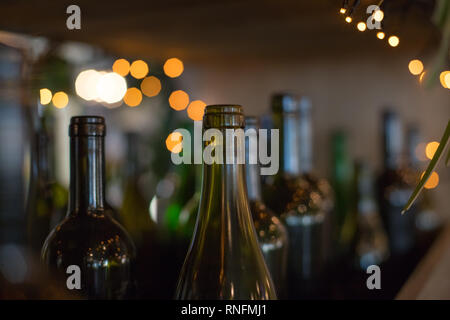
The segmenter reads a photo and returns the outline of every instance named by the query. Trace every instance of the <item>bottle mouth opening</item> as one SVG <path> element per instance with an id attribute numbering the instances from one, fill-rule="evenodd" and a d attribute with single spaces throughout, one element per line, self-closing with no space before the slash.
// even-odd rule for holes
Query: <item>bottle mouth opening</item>
<path id="1" fill-rule="evenodd" d="M 205 108 L 205 113 L 203 119 L 203 127 L 207 129 L 210 128 L 244 128 L 245 122 L 242 106 L 238 105 L 228 104 L 219 104 L 217 105 L 210 105 Z"/>
<path id="2" fill-rule="evenodd" d="M 105 119 L 100 116 L 76 116 L 71 118 L 69 129 L 69 137 L 82 136 L 102 136 L 102 137 L 106 135 L 106 128 Z"/>
<path id="3" fill-rule="evenodd" d="M 233 114 L 242 115 L 243 113 L 242 108 L 243 110 L 242 106 L 238 105 L 228 104 L 218 104 L 216 105 L 208 105 L 205 110 L 205 115 L 220 114 Z"/>

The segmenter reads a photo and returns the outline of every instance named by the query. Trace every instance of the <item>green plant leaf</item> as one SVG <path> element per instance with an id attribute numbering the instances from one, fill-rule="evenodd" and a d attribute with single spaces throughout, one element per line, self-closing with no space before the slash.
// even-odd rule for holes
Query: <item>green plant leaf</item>
<path id="1" fill-rule="evenodd" d="M 402 215 L 409 209 L 416 199 L 420 193 L 429 177 L 433 171 L 442 155 L 445 148 L 449 140 L 450 134 L 450 121 L 449 121 L 446 128 L 442 138 L 436 151 L 425 172 L 419 182 L 402 211 Z M 449 157 L 447 156 L 447 162 Z"/>
<path id="2" fill-rule="evenodd" d="M 449 149 L 447 154 L 446 161 L 446 166 L 450 165 L 449 164 L 450 156 L 450 149 Z"/>

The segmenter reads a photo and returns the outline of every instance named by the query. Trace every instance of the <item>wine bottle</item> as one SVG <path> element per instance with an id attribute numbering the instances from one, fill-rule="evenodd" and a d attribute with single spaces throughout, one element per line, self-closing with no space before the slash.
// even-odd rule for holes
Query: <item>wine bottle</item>
<path id="1" fill-rule="evenodd" d="M 132 238 L 137 248 L 138 248 L 145 244 L 149 236 L 153 237 L 156 228 L 155 224 L 151 219 L 149 213 L 149 205 L 139 185 L 140 170 L 138 160 L 138 142 L 139 136 L 135 133 L 127 133 L 127 158 L 125 168 L 125 175 L 126 177 L 124 185 L 123 199 L 120 217 L 123 226 L 128 232 Z"/>
<path id="2" fill-rule="evenodd" d="M 334 230 L 334 235 L 336 239 L 336 254 L 338 259 L 345 264 L 351 259 L 357 226 L 357 214 L 353 207 L 355 190 L 353 190 L 353 182 L 354 176 L 352 160 L 350 158 L 348 150 L 348 141 L 347 134 L 342 131 L 335 131 L 332 136 L 332 186 L 334 191 L 335 201 Z"/>
<path id="3" fill-rule="evenodd" d="M 247 192 L 254 224 L 258 238 L 260 247 L 271 275 L 277 294 L 279 298 L 285 297 L 287 268 L 288 240 L 287 230 L 283 224 L 264 203 L 262 198 L 261 189 L 260 169 L 258 164 L 251 164 L 249 155 L 252 151 L 255 155 L 258 150 L 251 148 L 250 140 L 246 140 L 246 170 Z M 250 129 L 254 131 L 256 139 L 258 136 L 257 131 L 259 128 L 259 120 L 255 117 L 245 117 L 245 125 L 246 131 Z"/>
<path id="4" fill-rule="evenodd" d="M 195 227 L 196 220 L 200 202 L 202 181 L 202 166 L 199 164 L 195 164 L 195 190 L 194 194 L 185 205 L 182 209 L 180 213 L 179 218 L 177 229 L 177 234 L 182 238 L 186 240 L 190 243 Z"/>
<path id="5" fill-rule="evenodd" d="M 391 252 L 393 256 L 400 256 L 409 253 L 415 245 L 415 238 L 414 225 L 416 205 L 406 214 L 402 215 L 401 211 L 408 199 L 412 191 L 413 186 L 408 179 L 402 162 L 403 144 L 403 139 L 400 121 L 397 114 L 388 110 L 383 113 L 383 161 L 384 167 L 378 181 L 378 195 L 380 207 L 380 211 L 387 230 Z"/>
<path id="6" fill-rule="evenodd" d="M 72 276 L 77 277 L 75 269 L 79 268 L 79 275 L 81 284 L 79 292 L 84 296 L 90 299 L 122 299 L 130 296 L 134 288 L 132 272 L 135 256 L 135 247 L 129 235 L 112 217 L 112 213 L 105 206 L 105 191 L 104 137 L 106 133 L 106 128 L 104 118 L 96 116 L 72 116 L 69 128 L 70 144 L 70 179 L 69 206 L 67 216 L 48 236 L 42 249 L 41 259 L 47 265 L 50 270 L 56 270 L 58 274 L 67 276 L 66 272 L 75 272 Z M 61 286 L 66 288 L 66 281 L 62 281 Z"/>
<path id="7" fill-rule="evenodd" d="M 203 165 L 203 174 L 202 191 L 199 211 L 192 241 L 180 274 L 176 295 L 176 299 L 276 299 L 273 283 L 261 252 L 251 216 L 246 190 L 245 165 L 238 162 L 236 158 L 244 155 L 243 140 L 239 149 L 233 142 L 234 138 L 226 137 L 226 129 L 244 129 L 244 118 L 241 106 L 233 105 L 214 105 L 206 107 L 203 122 L 203 130 L 215 129 L 215 133 L 220 132 L 223 139 L 211 139 L 205 142 L 205 146 L 214 147 L 213 161 L 210 165 L 205 161 Z M 231 163 L 224 163 L 228 156 L 235 160 Z"/>
<path id="8" fill-rule="evenodd" d="M 50 231 L 62 220 L 67 209 L 68 195 L 67 190 L 55 180 L 54 176 L 53 153 L 53 140 L 50 131 L 50 120 L 47 115 L 41 115 L 37 121 L 37 128 L 31 143 L 32 150 L 31 155 L 31 171 L 28 196 L 26 209 L 27 213 L 27 233 L 29 248 L 38 256 L 45 240 Z"/>
<path id="9" fill-rule="evenodd" d="M 273 122 L 273 128 L 278 129 L 280 137 L 280 169 L 276 176 L 267 176 L 263 194 L 267 204 L 282 220 L 287 227 L 289 239 L 288 270 L 288 289 L 290 298 L 296 298 L 320 296 L 323 288 L 324 252 L 324 224 L 330 203 L 327 197 L 330 188 L 325 180 L 316 178 L 312 173 L 312 155 L 309 110 L 309 104 L 298 105 L 292 95 L 282 94 L 273 96 L 272 104 Z"/>
<path id="10" fill-rule="evenodd" d="M 139 137 L 137 133 L 130 132 L 126 134 L 127 146 L 127 159 L 125 163 L 125 177 L 123 201 L 120 213 L 121 221 L 123 226 L 129 233 L 136 247 L 136 268 L 137 294 L 138 298 L 159 298 L 164 297 L 161 290 L 154 290 L 160 286 L 160 274 L 164 272 L 159 259 L 161 248 L 158 237 L 158 231 L 155 223 L 151 218 L 149 212 L 149 204 L 144 195 L 141 187 L 139 183 L 142 172 L 139 163 Z"/>
<path id="11" fill-rule="evenodd" d="M 354 185 L 356 198 L 354 209 L 357 214 L 357 228 L 355 246 L 355 264 L 357 268 L 365 272 L 368 266 L 373 265 L 380 265 L 386 261 L 389 255 L 389 245 L 388 240 L 377 206 L 374 195 L 374 183 L 369 166 L 364 162 L 360 161 L 355 164 L 355 181 Z"/>
<path id="12" fill-rule="evenodd" d="M 182 163 L 178 165 L 172 170 L 176 178 L 176 186 L 171 196 L 168 200 L 168 205 L 165 211 L 164 217 L 165 221 L 165 227 L 170 237 L 176 237 L 177 230 L 179 225 L 180 214 L 183 207 L 192 196 L 194 193 L 192 186 L 195 182 L 195 173 L 194 166 Z M 190 132 L 192 137 L 193 125 L 184 125 L 183 127 Z"/>

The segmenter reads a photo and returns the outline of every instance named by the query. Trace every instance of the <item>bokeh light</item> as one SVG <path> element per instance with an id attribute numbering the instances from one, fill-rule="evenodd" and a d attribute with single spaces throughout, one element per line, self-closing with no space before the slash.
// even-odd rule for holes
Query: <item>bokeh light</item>
<path id="1" fill-rule="evenodd" d="M 396 36 L 390 36 L 388 39 L 388 41 L 389 45 L 393 47 L 397 47 L 399 44 L 399 38 Z"/>
<path id="2" fill-rule="evenodd" d="M 345 20 L 347 23 L 351 23 L 352 22 L 352 18 L 349 16 L 348 15 L 345 19 Z"/>
<path id="3" fill-rule="evenodd" d="M 380 10 L 376 10 L 373 15 L 374 20 L 378 21 L 376 22 L 380 22 L 382 21 L 384 17 L 384 13 L 383 11 L 379 9 Z"/>
<path id="4" fill-rule="evenodd" d="M 75 90 L 78 95 L 85 100 L 89 101 L 94 100 L 98 98 L 97 86 L 101 75 L 98 71 L 91 69 L 81 72 L 77 77 L 75 83 Z"/>
<path id="5" fill-rule="evenodd" d="M 365 23 L 363 22 L 359 22 L 357 25 L 357 29 L 362 32 L 366 30 L 367 27 Z"/>
<path id="6" fill-rule="evenodd" d="M 52 100 L 53 104 L 53 105 L 57 108 L 61 109 L 66 107 L 68 104 L 69 100 L 68 96 L 65 92 L 61 91 L 54 93 Z"/>
<path id="7" fill-rule="evenodd" d="M 125 96 L 123 98 L 125 104 L 131 107 L 135 107 L 139 105 L 142 101 L 142 94 L 140 90 L 134 87 L 127 89 Z"/>
<path id="8" fill-rule="evenodd" d="M 133 62 L 130 67 L 130 73 L 133 77 L 137 79 L 141 79 L 145 77 L 148 74 L 149 70 L 147 63 L 142 60 L 137 60 Z"/>
<path id="9" fill-rule="evenodd" d="M 189 118 L 190 118 L 195 121 L 200 121 L 203 119 L 204 111 L 206 105 L 207 104 L 200 100 L 194 100 L 196 101 L 192 101 L 189 105 L 187 111 Z"/>
<path id="10" fill-rule="evenodd" d="M 184 69 L 184 66 L 182 61 L 176 58 L 169 58 L 165 63 L 163 67 L 165 73 L 168 77 L 175 78 L 179 76 L 183 73 Z"/>
<path id="11" fill-rule="evenodd" d="M 42 105 L 46 105 L 50 103 L 52 99 L 52 93 L 49 89 L 45 88 L 41 89 L 40 90 L 40 104 Z"/>
<path id="12" fill-rule="evenodd" d="M 435 153 L 439 146 L 439 142 L 433 141 L 427 144 L 425 149 L 425 153 L 428 159 L 432 159 Z"/>
<path id="13" fill-rule="evenodd" d="M 106 73 L 101 75 L 97 85 L 97 89 L 98 97 L 102 100 L 107 103 L 115 103 L 121 100 L 124 96 L 127 90 L 127 86 L 126 82 L 124 78 L 118 74 L 114 72 L 109 72 L 111 73 Z"/>
<path id="14" fill-rule="evenodd" d="M 448 72 L 444 77 L 444 82 L 447 89 L 450 89 L 450 72 Z"/>
<path id="15" fill-rule="evenodd" d="M 130 63 L 125 59 L 119 59 L 115 61 L 112 67 L 112 70 L 116 73 L 120 75 L 125 77 L 130 71 Z"/>
<path id="16" fill-rule="evenodd" d="M 427 180 L 424 186 L 424 188 L 428 189 L 432 189 L 438 186 L 439 182 L 439 175 L 434 171 L 433 171 Z M 422 178 L 425 172 L 423 172 L 421 176 L 421 178 Z"/>
<path id="17" fill-rule="evenodd" d="M 153 97 L 159 94 L 161 90 L 161 83 L 159 79 L 153 76 L 149 76 L 144 79 L 141 84 L 141 89 L 144 94 L 149 97 Z"/>
<path id="18" fill-rule="evenodd" d="M 381 40 L 385 38 L 385 33 L 381 31 L 377 33 L 377 38 Z"/>
<path id="19" fill-rule="evenodd" d="M 167 137 L 166 141 L 166 145 L 167 149 L 173 153 L 178 153 L 182 151 L 182 141 L 183 137 L 181 133 L 177 132 L 173 132 Z"/>
<path id="20" fill-rule="evenodd" d="M 342 14 L 345 14 L 346 12 L 346 8 L 340 8 L 340 11 L 338 11 Z"/>
<path id="21" fill-rule="evenodd" d="M 181 90 L 177 90 L 177 91 L 172 92 L 169 97 L 169 104 L 173 109 L 178 111 L 183 110 L 188 106 L 189 102 L 189 97 L 187 93 Z"/>
<path id="22" fill-rule="evenodd" d="M 418 75 L 421 74 L 424 68 L 423 64 L 420 60 L 416 59 L 410 61 L 408 66 L 410 73 L 414 75 Z"/>
<path id="23" fill-rule="evenodd" d="M 445 71 L 441 72 L 439 77 L 441 85 L 445 88 L 449 89 L 450 88 L 447 84 L 446 77 L 449 73 L 450 75 L 450 71 L 446 70 L 448 71 Z"/>

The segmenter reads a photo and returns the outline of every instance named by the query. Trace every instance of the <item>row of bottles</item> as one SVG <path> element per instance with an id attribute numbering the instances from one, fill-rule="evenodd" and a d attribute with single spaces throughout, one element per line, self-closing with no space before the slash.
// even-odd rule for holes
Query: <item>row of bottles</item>
<path id="1" fill-rule="evenodd" d="M 136 134 L 129 134 L 122 208 L 117 213 L 105 200 L 105 177 L 104 140 L 106 125 L 103 117 L 91 116 L 73 117 L 69 126 L 70 146 L 70 187 L 67 214 L 54 228 L 50 218 L 59 207 L 44 208 L 43 215 L 35 198 L 51 204 L 56 198 L 36 189 L 43 184 L 46 189 L 52 180 L 47 173 L 46 157 L 38 155 L 48 152 L 42 138 L 37 140 L 36 179 L 44 175 L 40 184 L 32 180 L 29 200 L 29 235 L 40 233 L 40 238 L 32 237 L 29 242 L 37 248 L 43 243 L 42 260 L 52 270 L 57 269 L 63 277 L 70 265 L 80 266 L 82 276 L 80 296 L 95 299 L 154 298 L 203 299 L 291 299 L 343 297 L 336 293 L 354 277 L 359 286 L 366 286 L 360 276 L 367 266 L 374 264 L 391 267 L 409 255 L 416 245 L 417 229 L 427 230 L 427 240 L 435 234 L 437 220 L 428 208 L 419 220 L 414 212 L 401 217 L 400 212 L 417 178 L 417 170 L 412 163 L 404 167 L 401 157 L 402 147 L 398 118 L 392 111 L 383 116 L 384 169 L 376 184 L 371 169 L 365 161 L 354 162 L 349 155 L 346 134 L 338 131 L 332 138 L 333 160 L 331 182 L 313 172 L 311 102 L 304 97 L 300 99 L 288 94 L 278 94 L 272 98 L 272 129 L 279 129 L 279 172 L 272 176 L 265 176 L 262 184 L 259 164 L 224 163 L 213 162 L 200 165 L 179 165 L 163 184 L 158 185 L 156 196 L 149 202 L 139 184 L 140 169 Z M 254 117 L 245 117 L 242 107 L 235 105 L 215 105 L 206 107 L 202 130 L 215 129 L 223 134 L 223 141 L 206 141 L 202 147 L 227 145 L 226 129 L 253 129 L 258 133 L 259 121 Z M 242 150 L 235 142 L 232 148 L 224 148 L 223 160 L 228 156 L 237 159 Z M 250 154 L 248 140 L 245 140 L 246 157 Z M 52 229 L 44 243 L 43 236 Z"/>

